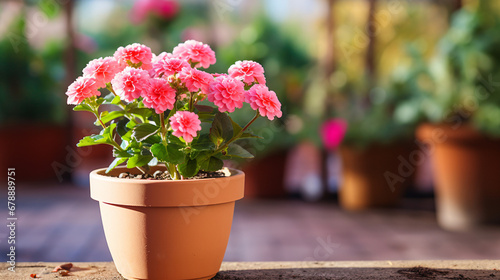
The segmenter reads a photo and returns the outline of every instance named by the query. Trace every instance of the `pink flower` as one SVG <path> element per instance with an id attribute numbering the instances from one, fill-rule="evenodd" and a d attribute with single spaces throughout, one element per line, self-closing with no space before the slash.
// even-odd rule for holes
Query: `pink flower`
<path id="1" fill-rule="evenodd" d="M 156 113 L 159 114 L 163 113 L 166 109 L 172 110 L 174 106 L 176 99 L 176 91 L 163 79 L 155 78 L 150 79 L 146 88 L 142 93 L 144 105 L 149 108 L 154 108 Z"/>
<path id="2" fill-rule="evenodd" d="M 115 53 L 114 52 L 114 57 L 123 68 L 129 66 L 128 61 L 134 64 L 142 63 L 141 68 L 146 70 L 151 69 L 152 53 L 150 48 L 141 44 L 136 43 L 123 47 L 119 47 Z"/>
<path id="3" fill-rule="evenodd" d="M 213 77 L 209 73 L 185 66 L 179 74 L 180 79 L 185 85 L 190 92 L 196 92 L 201 89 L 202 93 L 207 93 L 210 84 L 213 80 Z"/>
<path id="4" fill-rule="evenodd" d="M 255 110 L 258 110 L 261 116 L 268 116 L 269 120 L 273 120 L 275 116 L 278 118 L 282 116 L 281 108 L 281 104 L 278 99 L 276 94 L 274 91 L 270 91 L 265 85 L 257 84 L 250 88 L 245 97 L 246 102 L 250 104 L 251 108 Z"/>
<path id="5" fill-rule="evenodd" d="M 138 69 L 130 67 L 127 67 L 121 72 L 115 75 L 115 76 L 111 82 L 113 88 L 117 95 L 119 95 L 124 101 L 130 102 L 137 98 L 141 96 L 142 92 L 146 89 L 148 85 L 148 81 L 150 78 L 148 72 L 142 69 Z"/>
<path id="6" fill-rule="evenodd" d="M 342 141 L 347 130 L 347 124 L 345 120 L 341 119 L 332 119 L 324 122 L 320 128 L 320 132 L 324 146 L 329 150 L 334 150 L 339 146 Z"/>
<path id="7" fill-rule="evenodd" d="M 220 112 L 234 112 L 235 108 L 241 108 L 243 104 L 244 98 L 244 86 L 243 82 L 228 76 L 219 76 L 210 84 L 209 89 L 209 93 L 207 97 L 209 101 L 214 103 L 218 107 Z"/>
<path id="8" fill-rule="evenodd" d="M 253 61 L 249 61 L 245 60 L 246 61 L 238 61 L 229 68 L 228 71 L 229 76 L 235 78 L 242 79 L 245 83 L 249 85 L 255 82 L 261 84 L 265 84 L 266 82 L 264 75 L 264 70 L 262 66 L 258 63 Z"/>
<path id="9" fill-rule="evenodd" d="M 67 104 L 77 105 L 87 98 L 94 96 L 100 96 L 101 93 L 98 90 L 98 85 L 95 78 L 91 77 L 80 77 L 68 87 L 66 94 L 68 97 Z"/>
<path id="10" fill-rule="evenodd" d="M 189 64 L 184 60 L 179 58 L 173 57 L 169 57 L 165 56 L 157 58 L 153 63 L 151 72 L 153 77 L 157 77 L 164 76 L 166 77 L 174 74 L 180 72 L 184 68 L 190 68 Z"/>
<path id="11" fill-rule="evenodd" d="M 137 0 L 134 5 L 131 11 L 131 19 L 133 23 L 137 24 L 141 22 L 150 14 L 154 14 L 161 17 L 165 19 L 169 19 L 173 17 L 177 14 L 179 9 L 179 5 L 176 1 L 162 0 Z"/>
<path id="12" fill-rule="evenodd" d="M 107 83 L 111 82 L 111 81 L 116 74 L 122 70 L 115 59 L 112 57 L 107 57 L 91 60 L 83 70 L 83 74 L 87 77 L 91 77 L 95 78 L 97 83 L 100 88 L 105 88 Z"/>
<path id="13" fill-rule="evenodd" d="M 195 67 L 199 67 L 208 68 L 212 64 L 216 62 L 215 54 L 213 50 L 206 44 L 193 40 L 188 40 L 185 42 L 180 44 L 173 49 L 173 55 L 187 60 L 192 63 L 196 63 Z"/>
<path id="14" fill-rule="evenodd" d="M 198 115 L 192 112 L 186 111 L 178 111 L 169 119 L 170 123 L 173 130 L 173 135 L 178 137 L 182 137 L 187 143 L 192 142 L 193 138 L 197 136 L 197 131 L 201 130 L 200 122 Z"/>

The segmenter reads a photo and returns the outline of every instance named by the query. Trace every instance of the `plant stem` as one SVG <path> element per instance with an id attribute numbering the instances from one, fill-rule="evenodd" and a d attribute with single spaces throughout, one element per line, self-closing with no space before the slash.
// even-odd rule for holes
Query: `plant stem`
<path id="1" fill-rule="evenodd" d="M 136 120 L 140 121 L 137 123 L 142 123 L 142 121 L 138 118 L 134 116 L 130 113 L 126 111 L 126 106 L 120 98 L 120 102 L 119 105 L 125 112 L 126 117 L 130 120 L 134 119 L 132 120 L 136 121 Z M 110 84 L 106 84 L 106 88 L 116 97 L 117 96 L 116 92 L 115 92 Z"/>
<path id="2" fill-rule="evenodd" d="M 164 113 L 161 113 L 159 117 L 160 117 L 160 121 L 161 125 L 160 130 L 160 134 L 162 139 L 165 143 L 166 145 L 166 136 L 167 130 L 165 126 Z"/>
<path id="3" fill-rule="evenodd" d="M 214 151 L 209 157 L 214 155 L 218 153 L 228 147 L 228 145 L 238 139 L 244 132 L 259 116 L 259 112 L 257 110 L 256 114 L 251 121 L 248 122 L 247 125 L 244 126 L 238 134 L 234 136 L 223 145 Z"/>

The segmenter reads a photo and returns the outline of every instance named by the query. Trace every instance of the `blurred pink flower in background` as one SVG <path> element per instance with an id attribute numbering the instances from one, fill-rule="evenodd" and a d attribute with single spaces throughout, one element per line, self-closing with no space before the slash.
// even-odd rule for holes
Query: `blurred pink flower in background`
<path id="1" fill-rule="evenodd" d="M 179 4 L 177 1 L 167 0 L 136 0 L 131 10 L 130 16 L 131 20 L 134 24 L 138 24 L 144 21 L 148 15 L 152 14 L 164 19 L 168 20 L 174 17 L 179 11 Z"/>
<path id="2" fill-rule="evenodd" d="M 334 150 L 339 146 L 343 139 L 347 130 L 347 123 L 345 120 L 336 118 L 338 119 L 331 119 L 324 122 L 321 127 L 320 130 L 321 137 L 324 145 L 327 150 Z"/>

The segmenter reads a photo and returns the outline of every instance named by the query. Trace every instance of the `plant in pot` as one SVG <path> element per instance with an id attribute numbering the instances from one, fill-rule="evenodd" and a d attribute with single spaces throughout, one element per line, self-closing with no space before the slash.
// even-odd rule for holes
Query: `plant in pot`
<path id="1" fill-rule="evenodd" d="M 99 202 L 107 243 L 118 271 L 127 279 L 209 279 L 218 272 L 223 258 L 230 232 L 235 201 L 243 198 L 244 184 L 244 173 L 238 170 L 223 168 L 224 160 L 235 158 L 252 158 L 251 154 L 237 143 L 240 139 L 257 137 L 247 132 L 247 128 L 260 116 L 270 118 L 281 117 L 281 105 L 275 93 L 266 87 L 263 67 L 254 61 L 239 61 L 230 67 L 227 74 L 213 74 L 200 70 L 216 62 L 215 54 L 207 44 L 190 40 L 175 47 L 172 52 L 153 55 L 147 46 L 136 44 L 118 48 L 113 57 L 100 58 L 89 62 L 82 75 L 67 89 L 68 104 L 76 105 L 73 110 L 90 112 L 96 116 L 96 122 L 102 129 L 98 135 L 86 136 L 78 143 L 79 147 L 104 144 L 112 146 L 115 159 L 108 167 L 90 172 L 91 197 Z M 245 101 L 256 111 L 254 117 L 242 128 L 227 115 L 243 106 Z M 115 105 L 116 111 L 102 111 L 101 104 Z"/>
<path id="2" fill-rule="evenodd" d="M 500 28 L 498 12 L 493 1 L 478 1 L 475 6 L 467 6 L 453 14 L 450 28 L 440 42 L 435 55 L 429 63 L 429 70 L 435 82 L 435 90 L 423 96 L 422 109 L 429 122 L 418 129 L 418 136 L 421 140 L 430 143 L 434 167 L 438 223 L 443 227 L 451 230 L 462 230 L 472 228 L 485 223 L 499 222 L 500 176 L 496 163 L 500 153 L 500 98 L 497 93 L 500 79 L 500 37 L 497 33 Z"/>
<path id="3" fill-rule="evenodd" d="M 343 89 L 349 94 L 346 101 L 348 105 L 342 102 L 338 102 L 337 114 L 347 121 L 347 130 L 339 149 L 342 165 L 339 195 L 339 202 L 342 207 L 349 210 L 359 210 L 376 207 L 389 207 L 397 205 L 405 189 L 412 184 L 414 173 L 416 167 L 410 155 L 415 148 L 413 142 L 414 131 L 420 117 L 418 110 L 418 101 L 415 97 L 416 82 L 415 75 L 419 75 L 414 66 L 410 67 L 403 66 L 398 68 L 390 78 L 383 84 L 370 90 L 369 95 L 354 94 L 361 91 L 347 86 Z"/>

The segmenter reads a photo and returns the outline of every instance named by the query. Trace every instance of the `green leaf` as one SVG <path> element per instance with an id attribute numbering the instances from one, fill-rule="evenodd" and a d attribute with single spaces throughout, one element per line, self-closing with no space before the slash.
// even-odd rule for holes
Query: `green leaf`
<path id="1" fill-rule="evenodd" d="M 199 169 L 198 165 L 196 160 L 188 159 L 185 163 L 181 164 L 178 165 L 178 168 L 181 175 L 185 177 L 192 177 L 198 173 Z"/>
<path id="2" fill-rule="evenodd" d="M 140 142 L 146 139 L 156 133 L 157 133 L 160 128 L 158 126 L 146 123 L 141 123 L 143 124 L 136 125 L 133 130 L 132 135 L 133 138 Z"/>
<path id="3" fill-rule="evenodd" d="M 121 119 L 117 122 L 117 132 L 119 136 L 123 138 L 123 137 L 130 129 L 126 126 L 129 121 L 125 118 Z M 129 141 L 129 139 L 126 140 Z"/>
<path id="4" fill-rule="evenodd" d="M 184 162 L 185 160 L 185 154 L 182 150 L 181 151 L 182 147 L 172 143 L 167 145 L 168 160 L 167 161 L 174 164 L 180 164 Z"/>
<path id="5" fill-rule="evenodd" d="M 115 158 L 111 164 L 109 166 L 105 172 L 105 173 L 109 173 L 112 170 L 117 166 L 125 162 L 126 160 L 127 162 L 127 158 Z"/>
<path id="6" fill-rule="evenodd" d="M 90 135 L 92 136 L 87 136 L 80 140 L 78 144 L 77 142 L 77 147 L 82 147 L 95 145 L 104 144 L 108 144 L 110 143 L 107 138 L 101 135 Z"/>
<path id="7" fill-rule="evenodd" d="M 251 138 L 263 139 L 264 138 L 250 133 L 246 133 L 246 132 L 242 134 L 238 139 Z"/>
<path id="8" fill-rule="evenodd" d="M 186 146 L 185 142 L 184 142 L 179 138 L 175 136 L 170 133 L 169 133 L 168 137 L 168 141 L 169 143 L 173 143 L 175 144 L 183 147 Z M 193 142 L 197 140 L 196 139 L 194 140 L 193 141 Z"/>
<path id="9" fill-rule="evenodd" d="M 212 126 L 210 130 L 210 138 L 214 144 L 218 147 L 224 142 L 227 141 L 233 137 L 233 126 L 231 120 L 227 114 L 218 112 L 215 116 Z"/>
<path id="10" fill-rule="evenodd" d="M 134 108 L 130 110 L 129 111 L 129 112 L 135 115 L 140 117 L 143 121 L 145 120 L 152 115 L 152 109 L 146 108 Z"/>
<path id="11" fill-rule="evenodd" d="M 88 105 L 84 103 L 82 103 L 78 105 L 73 108 L 73 111 L 84 111 L 93 112 L 92 108 Z"/>
<path id="12" fill-rule="evenodd" d="M 233 119 L 229 117 L 229 118 L 231 121 L 233 129 L 233 136 L 236 136 L 242 129 L 242 127 L 238 124 L 232 120 Z"/>
<path id="13" fill-rule="evenodd" d="M 133 168 L 138 166 L 140 167 L 148 164 L 153 158 L 153 156 L 151 155 L 144 155 L 136 154 L 128 160 L 127 164 L 127 168 Z"/>
<path id="14" fill-rule="evenodd" d="M 151 146 L 151 152 L 155 158 L 156 157 L 159 161 L 166 162 L 167 162 L 168 159 L 168 155 L 167 150 L 164 144 L 160 143 L 158 143 Z"/>
<path id="15" fill-rule="evenodd" d="M 110 121 L 123 116 L 125 115 L 125 112 L 123 111 L 112 111 L 102 116 L 101 117 L 102 122 L 106 124 L 106 123 L 110 122 Z"/>
<path id="16" fill-rule="evenodd" d="M 226 156 L 232 157 L 245 158 L 253 158 L 254 156 L 249 152 L 245 149 L 239 145 L 234 143 L 231 143 L 228 147 L 227 151 Z"/>
<path id="17" fill-rule="evenodd" d="M 223 161 L 220 159 L 212 156 L 212 157 L 209 158 L 201 162 L 200 169 L 205 170 L 203 171 L 211 172 L 220 170 L 223 166 Z"/>
<path id="18" fill-rule="evenodd" d="M 131 154 L 126 151 L 121 151 L 115 148 L 114 150 L 113 148 L 113 157 L 118 158 L 128 158 L 132 156 L 132 154 Z"/>
<path id="19" fill-rule="evenodd" d="M 200 135 L 196 140 L 195 138 L 191 144 L 191 148 L 194 150 L 200 151 L 204 151 L 213 150 L 215 147 L 210 138 L 209 134 L 204 134 Z"/>

